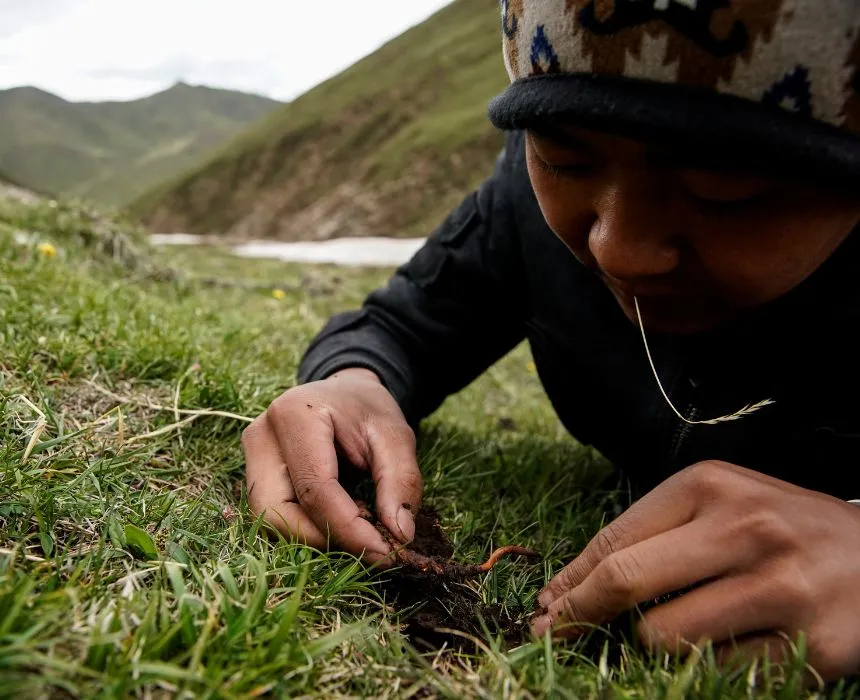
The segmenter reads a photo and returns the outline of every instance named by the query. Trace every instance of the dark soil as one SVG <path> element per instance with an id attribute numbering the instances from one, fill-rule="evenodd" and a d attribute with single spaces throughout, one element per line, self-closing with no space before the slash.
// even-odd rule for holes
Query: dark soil
<path id="1" fill-rule="evenodd" d="M 382 586 L 387 601 L 398 614 L 404 634 L 415 647 L 435 650 L 446 646 L 461 649 L 474 648 L 474 643 L 455 632 L 482 639 L 489 635 L 502 636 L 508 646 L 515 646 L 528 639 L 531 611 L 522 608 L 483 603 L 476 592 L 466 584 L 465 579 L 480 573 L 477 566 L 459 564 L 452 561 L 453 546 L 441 527 L 438 515 L 433 508 L 425 506 L 416 516 L 416 536 L 409 546 L 407 556 L 399 559 L 399 566 L 388 575 Z M 377 528 L 391 542 L 391 534 L 377 522 Z M 423 562 L 428 558 L 435 564 L 431 569 L 423 568 Z"/>

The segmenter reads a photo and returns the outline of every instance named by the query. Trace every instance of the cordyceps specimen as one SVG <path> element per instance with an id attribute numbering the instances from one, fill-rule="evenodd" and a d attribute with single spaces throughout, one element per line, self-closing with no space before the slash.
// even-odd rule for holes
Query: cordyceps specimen
<path id="1" fill-rule="evenodd" d="M 397 561 L 403 565 L 424 574 L 433 575 L 443 578 L 456 579 L 464 579 L 478 576 L 492 570 L 501 559 L 507 556 L 523 556 L 531 558 L 539 558 L 539 554 L 532 550 L 518 546 L 507 546 L 496 549 L 484 563 L 472 565 L 462 564 L 437 557 L 429 557 L 409 550 L 398 544 L 399 548 L 395 550 Z"/>
<path id="2" fill-rule="evenodd" d="M 484 563 L 471 565 L 459 563 L 438 555 L 432 556 L 420 553 L 410 549 L 397 541 L 384 525 L 376 521 L 376 527 L 386 541 L 390 545 L 398 563 L 404 567 L 408 573 L 414 575 L 448 579 L 460 580 L 479 576 L 492 570 L 502 558 L 509 556 L 524 556 L 530 558 L 540 558 L 538 552 L 519 546 L 506 546 L 496 549 Z"/>

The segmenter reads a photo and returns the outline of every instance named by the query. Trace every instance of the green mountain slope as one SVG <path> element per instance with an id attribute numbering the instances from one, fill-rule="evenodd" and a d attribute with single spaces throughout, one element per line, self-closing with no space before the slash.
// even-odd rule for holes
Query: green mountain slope
<path id="1" fill-rule="evenodd" d="M 85 103 L 70 102 L 36 88 L 22 87 L 0 92 L 0 168 L 22 183 L 39 190 L 87 197 L 105 204 L 123 204 L 149 190 L 164 179 L 176 176 L 220 144 L 234 136 L 281 103 L 255 95 L 180 84 L 147 98 L 126 102 Z"/>
<path id="2" fill-rule="evenodd" d="M 497 0 L 459 0 L 342 73 L 281 108 L 237 138 L 201 166 L 139 199 L 131 209 L 155 230 L 226 234 L 241 237 L 266 237 L 295 240 L 361 235 L 426 235 L 442 216 L 488 173 L 504 138 L 486 120 L 486 104 L 507 82 L 502 59 Z"/>
<path id="3" fill-rule="evenodd" d="M 17 187 L 23 187 L 24 185 L 17 180 L 6 173 L 0 170 L 0 184 L 12 186 Z"/>

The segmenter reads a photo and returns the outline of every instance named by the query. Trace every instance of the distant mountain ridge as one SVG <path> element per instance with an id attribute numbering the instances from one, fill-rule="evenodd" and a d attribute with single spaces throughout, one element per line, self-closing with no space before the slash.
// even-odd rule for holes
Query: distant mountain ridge
<path id="1" fill-rule="evenodd" d="M 6 173 L 0 170 L 0 184 L 8 185 L 18 187 L 24 187 L 24 185 L 20 182 Z"/>
<path id="2" fill-rule="evenodd" d="M 71 102 L 38 88 L 26 86 L 0 91 L 0 170 L 23 185 L 37 190 L 86 197 L 104 204 L 123 205 L 168 178 L 174 177 L 198 161 L 205 155 L 281 104 L 266 97 L 233 91 L 190 85 L 181 82 L 164 91 L 141 99 L 123 102 Z"/>
<path id="3" fill-rule="evenodd" d="M 486 119 L 487 102 L 509 82 L 503 66 L 498 0 L 456 0 L 423 23 L 416 26 L 355 65 L 274 112 L 187 173 L 154 189 L 131 205 L 131 209 L 156 231 L 224 234 L 229 236 L 296 240 L 368 235 L 397 236 L 427 235 L 468 191 L 488 175 L 505 139 Z"/>

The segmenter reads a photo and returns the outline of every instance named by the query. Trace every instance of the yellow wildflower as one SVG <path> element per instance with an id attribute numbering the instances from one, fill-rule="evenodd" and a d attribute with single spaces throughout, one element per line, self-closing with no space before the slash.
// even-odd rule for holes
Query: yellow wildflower
<path id="1" fill-rule="evenodd" d="M 528 372 L 535 374 L 537 370 L 536 365 L 534 362 L 528 362 L 526 366 Z"/>
<path id="2" fill-rule="evenodd" d="M 286 294 L 284 290 L 276 288 L 272 290 L 272 297 L 278 300 L 282 300 L 286 298 Z"/>
<path id="3" fill-rule="evenodd" d="M 56 247 L 52 244 L 48 242 L 43 242 L 38 245 L 37 248 L 38 253 L 44 257 L 56 257 L 57 253 Z"/>

